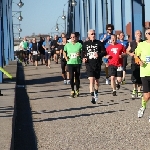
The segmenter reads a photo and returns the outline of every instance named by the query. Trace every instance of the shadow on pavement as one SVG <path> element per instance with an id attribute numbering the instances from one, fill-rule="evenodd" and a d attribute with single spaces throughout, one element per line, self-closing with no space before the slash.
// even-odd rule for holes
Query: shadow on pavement
<path id="1" fill-rule="evenodd" d="M 101 114 L 101 115 L 115 113 L 119 111 L 106 111 L 104 112 L 95 113 L 87 114 L 83 114 L 71 116 L 66 116 L 54 118 L 49 118 L 35 121 L 33 122 L 40 122 L 51 121 L 60 120 L 74 118 L 83 117 L 97 115 Z M 126 111 L 124 110 L 118 110 L 121 111 Z"/>
<path id="2" fill-rule="evenodd" d="M 18 87 L 16 86 L 15 101 L 15 107 L 14 118 L 14 122 L 13 124 L 14 128 L 12 132 L 12 135 L 11 150 L 37 150 L 37 142 L 36 137 L 33 126 L 32 115 L 29 99 L 26 89 L 23 87 Z M 23 64 L 18 63 L 17 72 L 17 78 L 16 85 L 20 85 L 25 85 L 25 80 L 24 71 L 22 65 Z"/>

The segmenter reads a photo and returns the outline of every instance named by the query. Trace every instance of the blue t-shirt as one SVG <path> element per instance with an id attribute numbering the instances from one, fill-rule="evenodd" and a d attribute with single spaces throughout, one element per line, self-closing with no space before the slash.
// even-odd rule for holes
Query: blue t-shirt
<path id="1" fill-rule="evenodd" d="M 106 37 L 103 42 L 106 49 L 110 44 L 111 42 L 111 35 L 106 34 Z M 100 40 L 102 40 L 103 39 L 105 34 L 104 34 L 100 36 Z"/>
<path id="2" fill-rule="evenodd" d="M 29 50 L 30 51 L 31 51 L 32 45 L 32 43 L 29 43 L 29 48 L 28 46 Z"/>
<path id="3" fill-rule="evenodd" d="M 129 42 L 126 40 L 122 40 L 124 41 L 117 40 L 117 44 L 118 43 L 122 44 L 125 48 L 126 49 L 127 49 Z"/>
<path id="4" fill-rule="evenodd" d="M 62 43 L 62 38 L 59 38 L 58 41 L 58 43 Z"/>

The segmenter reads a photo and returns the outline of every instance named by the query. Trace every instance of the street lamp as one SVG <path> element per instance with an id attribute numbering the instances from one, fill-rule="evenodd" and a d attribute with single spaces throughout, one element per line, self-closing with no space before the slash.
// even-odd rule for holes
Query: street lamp
<path id="1" fill-rule="evenodd" d="M 59 30 L 58 23 L 56 23 L 56 27 L 55 30 L 58 31 Z"/>
<path id="2" fill-rule="evenodd" d="M 22 21 L 23 17 L 21 15 L 21 11 L 11 11 L 13 12 L 17 12 L 11 17 L 16 17 L 14 16 L 18 13 L 20 13 L 20 15 L 17 19 L 20 21 Z"/>
<path id="3" fill-rule="evenodd" d="M 64 13 L 64 9 L 63 12 L 63 14 L 61 18 L 64 20 L 64 24 L 65 28 L 64 32 L 66 35 L 66 17 Z"/>
<path id="4" fill-rule="evenodd" d="M 20 0 L 21 1 L 17 4 L 19 7 L 20 8 L 25 4 Z"/>
<path id="5" fill-rule="evenodd" d="M 74 8 L 77 4 L 78 3 L 74 0 L 72 0 L 72 3 L 71 3 Z"/>
<path id="6" fill-rule="evenodd" d="M 19 32 L 22 32 L 22 29 L 20 27 L 20 24 L 12 24 L 15 26 L 19 25 L 17 26 L 19 26 L 19 28 L 17 28 Z"/>

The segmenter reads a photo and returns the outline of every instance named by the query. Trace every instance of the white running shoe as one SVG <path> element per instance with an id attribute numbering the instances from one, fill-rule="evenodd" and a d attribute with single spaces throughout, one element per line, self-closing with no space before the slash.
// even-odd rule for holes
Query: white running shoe
<path id="1" fill-rule="evenodd" d="M 143 107 L 141 107 L 138 112 L 138 118 L 142 118 L 144 114 L 145 108 Z"/>
<path id="2" fill-rule="evenodd" d="M 94 90 L 94 95 L 95 103 L 98 99 L 98 92 L 96 95 Z"/>
<path id="3" fill-rule="evenodd" d="M 106 79 L 106 85 L 109 85 L 109 79 Z"/>
<path id="4" fill-rule="evenodd" d="M 67 84 L 67 80 L 64 80 L 64 84 Z"/>

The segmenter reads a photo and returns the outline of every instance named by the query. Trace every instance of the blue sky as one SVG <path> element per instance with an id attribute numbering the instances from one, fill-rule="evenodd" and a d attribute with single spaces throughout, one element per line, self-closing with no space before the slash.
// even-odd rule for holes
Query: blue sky
<path id="1" fill-rule="evenodd" d="M 66 14 L 67 12 L 67 1 L 69 0 L 22 0 L 24 3 L 24 5 L 21 9 L 14 3 L 18 3 L 20 1 L 18 0 L 13 0 L 14 4 L 13 2 L 13 11 L 22 11 L 23 21 L 20 22 L 21 23 L 21 27 L 23 31 L 21 33 L 21 37 L 29 35 L 32 35 L 32 33 L 39 34 L 41 33 L 46 34 L 53 32 L 53 35 L 55 31 L 55 27 L 57 19 L 59 24 L 61 24 L 59 27 L 59 31 L 62 32 L 65 30 L 63 29 L 64 23 L 62 19 L 57 17 L 62 16 L 63 10 L 64 8 Z M 121 29 L 121 23 L 119 19 L 118 20 L 119 16 L 118 11 L 121 9 L 117 9 L 120 7 L 120 1 L 118 0 L 114 0 L 116 1 L 115 8 L 115 17 L 118 19 L 115 19 L 115 28 L 118 29 L 116 30 Z M 130 12 L 131 8 L 130 4 L 131 0 L 125 0 L 126 14 L 126 23 L 130 22 L 131 20 L 131 14 Z M 149 8 L 150 4 L 150 0 L 145 0 L 145 13 L 146 11 L 145 19 L 146 21 L 150 21 L 150 16 L 149 18 L 150 10 Z M 19 22 L 14 16 L 13 19 L 14 24 L 18 24 Z M 17 28 L 14 28 L 14 32 L 17 33 Z M 14 15 L 17 17 L 20 15 L 18 14 Z M 43 1 L 44 1 L 44 3 L 40 2 Z"/>

